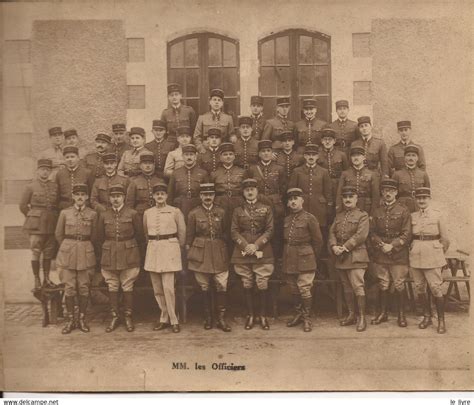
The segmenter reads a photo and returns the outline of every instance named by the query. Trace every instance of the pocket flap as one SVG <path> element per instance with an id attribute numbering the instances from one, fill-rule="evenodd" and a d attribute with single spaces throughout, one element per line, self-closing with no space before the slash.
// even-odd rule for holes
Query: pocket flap
<path id="1" fill-rule="evenodd" d="M 125 240 L 125 245 L 127 249 L 129 248 L 133 248 L 138 246 L 137 242 L 134 240 L 127 240 L 126 242 Z"/>
<path id="2" fill-rule="evenodd" d="M 205 245 L 205 241 L 201 238 L 196 238 L 193 242 L 193 246 L 198 247 L 199 247 L 203 248 Z"/>
<path id="3" fill-rule="evenodd" d="M 303 256 L 314 255 L 314 252 L 311 246 L 302 246 L 299 250 L 299 256 Z"/>
<path id="4" fill-rule="evenodd" d="M 327 201 L 325 197 L 324 196 L 320 196 L 319 198 L 319 202 L 324 203 L 328 202 Z"/>

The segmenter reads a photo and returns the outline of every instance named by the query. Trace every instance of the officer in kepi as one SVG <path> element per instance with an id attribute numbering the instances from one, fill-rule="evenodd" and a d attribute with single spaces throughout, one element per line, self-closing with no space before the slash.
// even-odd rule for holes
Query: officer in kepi
<path id="1" fill-rule="evenodd" d="M 284 235 L 283 272 L 289 284 L 295 303 L 295 307 L 296 313 L 293 319 L 287 323 L 288 328 L 303 323 L 303 331 L 308 332 L 312 331 L 311 317 L 312 297 L 311 290 L 315 276 L 317 265 L 316 259 L 319 255 L 323 244 L 320 228 L 316 217 L 303 209 L 303 191 L 298 188 L 292 188 L 287 191 L 288 205 L 291 212 L 285 219 L 284 226 Z"/>
<path id="2" fill-rule="evenodd" d="M 441 275 L 442 267 L 446 264 L 445 253 L 449 247 L 450 242 L 447 236 L 447 231 L 445 221 L 440 210 L 431 206 L 431 188 L 423 187 L 415 189 L 415 196 L 418 207 L 418 211 L 411 214 L 412 230 L 412 242 L 409 254 L 410 265 L 416 291 L 424 308 L 424 313 L 422 321 L 418 325 L 420 329 L 425 329 L 432 324 L 431 313 L 431 306 L 426 293 L 427 284 L 435 300 L 438 318 L 438 325 L 437 332 L 443 335 L 446 331 L 444 312 L 444 299 L 442 291 L 442 284 L 443 280 Z"/>

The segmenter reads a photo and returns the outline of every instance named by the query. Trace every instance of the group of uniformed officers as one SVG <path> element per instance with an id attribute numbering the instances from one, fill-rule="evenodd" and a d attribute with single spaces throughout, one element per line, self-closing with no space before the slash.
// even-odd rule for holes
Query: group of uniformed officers
<path id="1" fill-rule="evenodd" d="M 275 273 L 284 275 L 294 298 L 295 316 L 286 324 L 290 327 L 302 324 L 304 332 L 311 331 L 312 286 L 322 258 L 341 280 L 348 313 L 339 325 L 355 325 L 358 332 L 366 330 L 365 274 L 368 267 L 378 281 L 379 293 L 377 313 L 371 324 L 379 324 L 388 320 L 387 302 L 391 285 L 397 296 L 399 327 L 408 326 L 404 312 L 405 283 L 410 267 L 416 291 L 425 309 L 419 328 L 424 329 L 432 324 L 430 301 L 427 296 L 427 284 L 434 298 L 438 314 L 438 333 L 445 333 L 441 269 L 445 263 L 444 253 L 449 245 L 441 213 L 430 205 L 430 186 L 422 148 L 411 140 L 411 122 L 403 121 L 396 123 L 401 140 L 387 151 L 384 141 L 373 135 L 371 117 L 363 116 L 355 122 L 348 119 L 349 104 L 344 99 L 336 102 L 337 119 L 329 124 L 317 118 L 317 105 L 314 99 L 303 100 L 303 119 L 296 124 L 288 119 L 290 103 L 288 98 L 278 98 L 275 117 L 265 120 L 262 115 L 263 97 L 251 97 L 251 116 L 239 116 L 237 132 L 231 116 L 223 112 L 224 94 L 219 88 L 211 90 L 209 100 L 210 110 L 197 118 L 193 109 L 183 104 L 180 85 L 169 84 L 169 106 L 152 125 L 154 140 L 146 144 L 145 130 L 119 123 L 112 125 L 112 134 L 98 133 L 95 139 L 96 150 L 82 157 L 77 130 L 49 129 L 52 147 L 42 153 L 38 161 L 37 178 L 28 185 L 19 206 L 26 218 L 24 227 L 30 238 L 35 289 L 54 287 L 49 277 L 52 259 L 56 258 L 56 265 L 65 288 L 66 321 L 62 333 L 67 334 L 76 328 L 89 332 L 85 316 L 90 292 L 91 279 L 100 273 L 108 286 L 111 316 L 106 332 L 112 332 L 122 321 L 127 331 L 133 331 L 133 286 L 138 277 L 148 271 L 161 315 L 152 329 L 181 331 L 175 308 L 175 274 L 183 270 L 192 271 L 203 295 L 204 329 L 211 329 L 214 325 L 226 332 L 232 330 L 225 317 L 227 284 L 231 265 L 242 281 L 247 313 L 244 329 L 250 329 L 258 322 L 264 330 L 269 329 L 266 308 L 269 279 Z M 213 313 L 210 293 L 215 286 L 217 315 Z M 40 280 L 40 257 L 45 280 Z"/>

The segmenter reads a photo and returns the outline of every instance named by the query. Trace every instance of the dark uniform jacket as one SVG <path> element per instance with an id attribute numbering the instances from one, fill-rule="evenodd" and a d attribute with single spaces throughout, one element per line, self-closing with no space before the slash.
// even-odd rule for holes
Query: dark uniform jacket
<path id="1" fill-rule="evenodd" d="M 229 137 L 235 134 L 233 120 L 232 116 L 222 112 L 215 114 L 210 111 L 204 114 L 200 115 L 197 121 L 194 131 L 194 142 L 199 149 L 202 145 L 203 139 L 207 137 L 208 130 L 211 128 L 219 128 L 222 133 L 222 141 L 225 142 L 229 141 Z"/>
<path id="2" fill-rule="evenodd" d="M 50 235 L 54 234 L 58 217 L 58 204 L 59 200 L 58 187 L 56 183 L 50 180 L 44 181 L 38 180 L 34 180 L 27 185 L 22 195 L 20 202 L 20 210 L 26 217 L 23 229 L 30 234 Z"/>
<path id="3" fill-rule="evenodd" d="M 328 244 L 330 249 L 331 254 L 333 254 L 332 247 L 336 245 L 343 246 L 349 251 L 343 253 L 339 256 L 335 256 L 335 267 L 338 269 L 347 269 L 368 268 L 369 259 L 365 242 L 369 233 L 369 215 L 357 207 L 349 210 L 345 209 L 337 214 L 334 222 L 330 228 Z"/>
<path id="4" fill-rule="evenodd" d="M 176 127 L 189 127 L 192 135 L 195 128 L 196 122 L 196 114 L 193 108 L 189 106 L 181 104 L 177 109 L 172 107 L 164 109 L 161 116 L 161 120 L 166 123 L 167 131 L 171 141 L 176 141 Z"/>
<path id="5" fill-rule="evenodd" d="M 86 154 L 82 161 L 84 166 L 90 170 L 92 175 L 93 179 L 97 178 L 105 174 L 105 171 L 102 158 L 103 154 L 99 154 L 98 152 L 91 152 Z"/>
<path id="6" fill-rule="evenodd" d="M 408 265 L 408 251 L 411 235 L 411 219 L 409 210 L 397 201 L 389 206 L 382 204 L 374 210 L 370 219 L 370 236 L 372 260 L 380 264 L 404 264 Z M 386 254 L 381 250 L 382 243 L 392 244 L 393 248 L 391 252 Z"/>
<path id="7" fill-rule="evenodd" d="M 283 270 L 284 273 L 292 273 L 311 272 L 316 271 L 317 267 L 316 258 L 318 257 L 322 247 L 322 237 L 318 221 L 315 216 L 303 210 L 296 213 L 292 213 L 285 218 L 284 225 L 284 239 Z"/>
<path id="8" fill-rule="evenodd" d="M 358 146 L 364 148 L 366 152 L 366 162 L 368 169 L 375 171 L 375 172 L 387 177 L 389 176 L 388 159 L 387 149 L 385 143 L 381 138 L 377 138 L 372 135 L 370 139 L 366 141 L 361 137 L 352 142 L 352 147 Z"/>
<path id="9" fill-rule="evenodd" d="M 396 171 L 404 168 L 406 164 L 405 159 L 404 150 L 407 145 L 413 145 L 418 147 L 419 151 L 419 158 L 417 164 L 418 167 L 423 170 L 426 170 L 426 163 L 425 159 L 424 152 L 421 146 L 410 141 L 406 145 L 400 141 L 396 144 L 391 146 L 388 151 L 388 162 L 391 175 Z"/>
<path id="10" fill-rule="evenodd" d="M 285 179 L 285 175 L 283 167 L 272 161 L 267 165 L 265 165 L 260 161 L 256 164 L 249 167 L 247 174 L 248 176 L 257 180 L 257 186 L 259 193 L 259 199 L 261 198 L 263 202 L 267 203 L 273 206 L 276 205 L 281 204 L 282 199 L 281 197 L 286 191 L 287 184 Z"/>
<path id="11" fill-rule="evenodd" d="M 226 236 L 228 232 L 229 223 L 226 219 L 226 214 L 224 209 L 214 204 L 209 210 L 202 205 L 195 208 L 189 213 L 187 227 L 186 245 L 191 246 L 188 255 L 188 269 L 199 272 L 215 274 L 229 270 L 229 254 L 226 242 Z"/>
<path id="12" fill-rule="evenodd" d="M 236 264 L 268 264 L 274 262 L 272 247 L 270 241 L 273 235 L 273 213 L 271 207 L 258 201 L 252 204 L 245 202 L 234 210 L 232 218 L 231 233 L 232 240 L 236 243 L 234 249 L 231 259 L 231 263 Z M 258 251 L 263 251 L 263 257 L 259 259 L 254 255 L 250 256 L 242 256 L 242 252 L 248 244 L 256 244 Z"/>
<path id="13" fill-rule="evenodd" d="M 79 165 L 73 171 L 66 167 L 59 170 L 56 176 L 56 182 L 58 186 L 59 196 L 59 208 L 62 209 L 69 207 L 73 205 L 72 194 L 72 188 L 74 184 L 87 184 L 90 195 L 94 179 L 90 170 L 86 168 Z"/>
<path id="14" fill-rule="evenodd" d="M 112 152 L 115 153 L 117 160 L 117 162 L 121 162 L 120 161 L 124 152 L 127 150 L 133 149 L 131 145 L 126 142 L 119 143 L 121 144 L 112 143 L 111 148 Z"/>
<path id="15" fill-rule="evenodd" d="M 137 240 L 142 241 L 144 237 L 143 232 L 143 223 L 138 212 L 128 207 L 124 206 L 117 213 L 114 208 L 109 208 L 99 216 L 98 229 L 98 236 L 99 242 L 102 246 L 101 267 L 105 270 L 111 270 L 116 271 L 139 267 L 140 265 L 140 254 Z"/>
<path id="16" fill-rule="evenodd" d="M 238 136 L 234 146 L 236 158 L 234 162 L 237 165 L 247 170 L 252 164 L 256 164 L 258 161 L 258 139 L 251 137 L 245 140 L 240 136 Z"/>
<path id="17" fill-rule="evenodd" d="M 144 211 L 154 206 L 155 204 L 153 197 L 153 186 L 164 181 L 157 174 L 148 175 L 142 174 L 131 178 L 126 195 L 126 205 L 135 210 L 141 215 L 143 215 Z"/>
<path id="18" fill-rule="evenodd" d="M 301 120 L 296 123 L 297 141 L 298 151 L 303 153 L 304 147 L 307 143 L 320 144 L 321 139 L 319 132 L 327 123 L 324 121 L 314 117 L 311 121 L 306 119 Z"/>
<path id="19" fill-rule="evenodd" d="M 410 169 L 406 167 L 396 172 L 392 175 L 392 178 L 398 181 L 399 185 L 398 199 L 400 203 L 404 204 L 411 212 L 416 212 L 416 200 L 414 196 L 415 189 L 419 187 L 430 187 L 430 182 L 428 174 L 423 170 L 417 167 Z"/>
<path id="20" fill-rule="evenodd" d="M 276 163 L 284 168 L 285 177 L 287 184 L 295 168 L 300 166 L 304 164 L 304 159 L 302 154 L 293 150 L 289 153 L 286 153 L 283 149 L 277 153 Z"/>
<path id="21" fill-rule="evenodd" d="M 341 176 L 343 171 L 347 170 L 350 166 L 346 154 L 340 150 L 334 148 L 330 151 L 328 151 L 324 148 L 320 148 L 317 164 L 322 167 L 328 170 L 329 176 L 331 178 L 333 199 L 334 205 L 331 211 L 331 217 L 334 216 L 334 210 L 337 199 L 337 191 L 339 180 Z M 331 218 L 328 220 L 332 221 Z"/>
<path id="22" fill-rule="evenodd" d="M 96 179 L 93 185 L 90 200 L 92 208 L 98 212 L 103 211 L 111 207 L 108 190 L 110 186 L 116 184 L 121 184 L 126 191 L 130 183 L 129 177 L 122 176 L 117 173 L 113 174 L 115 175 L 109 176 L 106 174 Z"/>
<path id="23" fill-rule="evenodd" d="M 335 148 L 345 153 L 347 157 L 349 157 L 349 153 L 352 142 L 357 139 L 358 127 L 357 122 L 347 119 L 343 121 L 339 119 L 337 119 L 328 126 L 332 129 L 336 131 L 336 141 Z"/>
<path id="24" fill-rule="evenodd" d="M 270 140 L 274 143 L 272 145 L 273 149 L 281 149 L 281 143 L 280 136 L 283 131 L 290 131 L 295 132 L 295 123 L 288 119 L 284 119 L 280 116 L 276 116 L 266 121 L 261 139 L 264 140 Z"/>
<path id="25" fill-rule="evenodd" d="M 162 174 L 164 170 L 164 167 L 168 153 L 175 149 L 177 145 L 175 141 L 168 139 L 170 138 L 166 138 L 159 142 L 154 140 L 145 144 L 145 148 L 152 152 L 155 158 L 155 172 Z"/>
<path id="26" fill-rule="evenodd" d="M 214 149 L 206 148 L 204 153 L 200 153 L 198 156 L 198 164 L 201 168 L 205 170 L 210 174 L 211 174 L 217 170 L 221 163 L 220 160 L 220 153 L 219 148 Z"/>
<path id="27" fill-rule="evenodd" d="M 311 168 L 307 164 L 295 169 L 290 179 L 288 187 L 291 188 L 297 187 L 302 189 L 304 196 L 304 209 L 315 216 L 321 226 L 326 226 L 328 217 L 328 209 L 334 205 L 332 190 L 332 184 L 327 170 L 317 165 Z"/>
<path id="28" fill-rule="evenodd" d="M 257 140 L 261 140 L 265 125 L 266 121 L 266 120 L 263 115 L 263 113 L 262 113 L 257 116 L 253 115 L 251 115 L 251 116 L 253 123 L 252 125 L 253 131 L 252 139 L 253 138 Z"/>

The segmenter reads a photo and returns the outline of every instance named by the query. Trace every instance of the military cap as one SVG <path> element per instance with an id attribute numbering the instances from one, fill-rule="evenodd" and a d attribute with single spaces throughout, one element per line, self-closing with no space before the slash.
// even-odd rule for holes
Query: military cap
<path id="1" fill-rule="evenodd" d="M 315 108 L 317 107 L 317 103 L 315 99 L 304 99 L 303 102 L 303 108 Z"/>
<path id="2" fill-rule="evenodd" d="M 381 181 L 381 189 L 386 188 L 391 188 L 397 190 L 398 190 L 398 182 L 397 180 L 388 178 Z"/>
<path id="3" fill-rule="evenodd" d="M 349 102 L 346 100 L 339 100 L 335 102 L 336 109 L 340 107 L 345 107 L 349 108 Z"/>
<path id="4" fill-rule="evenodd" d="M 177 92 L 181 93 L 181 88 L 179 84 L 177 83 L 170 83 L 169 85 L 168 83 L 167 90 L 168 94 L 172 93 L 173 92 Z"/>
<path id="5" fill-rule="evenodd" d="M 182 152 L 183 154 L 189 152 L 193 153 L 197 153 L 197 149 L 195 145 L 193 144 L 189 144 L 182 146 Z"/>
<path id="6" fill-rule="evenodd" d="M 152 192 L 155 193 L 162 191 L 167 192 L 167 185 L 163 182 L 159 182 L 153 186 Z"/>
<path id="7" fill-rule="evenodd" d="M 409 153 L 417 153 L 415 154 L 419 155 L 419 148 L 415 145 L 407 145 L 404 150 L 404 153 L 405 155 Z"/>
<path id="8" fill-rule="evenodd" d="M 76 130 L 74 129 L 69 129 L 65 131 L 64 132 L 64 137 L 67 138 L 68 138 L 75 135 L 76 136 L 78 136 L 78 134 Z"/>
<path id="9" fill-rule="evenodd" d="M 220 89 L 213 89 L 211 90 L 210 91 L 210 96 L 211 98 L 215 96 L 216 96 L 222 99 L 223 101 L 224 97 L 224 91 Z"/>
<path id="10" fill-rule="evenodd" d="M 250 106 L 251 105 L 255 104 L 262 105 L 264 104 L 264 100 L 263 97 L 256 95 L 258 96 L 251 96 L 250 102 Z"/>
<path id="11" fill-rule="evenodd" d="M 139 136 L 145 137 L 145 130 L 143 128 L 139 127 L 132 127 L 129 134 L 130 136 L 136 134 L 141 135 Z"/>
<path id="12" fill-rule="evenodd" d="M 323 128 L 321 131 L 321 138 L 330 137 L 335 139 L 336 137 L 336 132 L 331 128 Z"/>
<path id="13" fill-rule="evenodd" d="M 319 151 L 319 146 L 316 144 L 309 143 L 305 145 L 304 150 L 304 154 L 309 153 L 318 153 Z"/>
<path id="14" fill-rule="evenodd" d="M 247 116 L 242 116 L 238 118 L 238 124 L 239 126 L 245 124 L 252 126 L 253 125 L 253 121 L 251 117 Z"/>
<path id="15" fill-rule="evenodd" d="M 201 183 L 200 186 L 200 193 L 215 193 L 215 184 L 213 183 Z"/>
<path id="16" fill-rule="evenodd" d="M 351 156 L 355 154 L 360 154 L 365 156 L 366 153 L 364 148 L 363 147 L 355 146 L 350 148 L 350 154 Z"/>
<path id="17" fill-rule="evenodd" d="M 280 133 L 279 138 L 280 141 L 291 140 L 295 140 L 296 136 L 293 131 L 285 130 Z"/>
<path id="18" fill-rule="evenodd" d="M 65 146 L 62 151 L 63 155 L 63 156 L 69 153 L 73 153 L 77 155 L 79 155 L 79 151 L 77 147 L 75 146 Z"/>
<path id="19" fill-rule="evenodd" d="M 88 188 L 87 184 L 79 183 L 75 184 L 74 184 L 72 188 L 72 193 L 74 194 L 79 192 L 83 192 L 88 193 Z"/>
<path id="20" fill-rule="evenodd" d="M 358 123 L 358 125 L 365 124 L 363 123 L 367 123 L 371 124 L 371 118 L 368 116 L 362 116 L 357 119 Z"/>
<path id="21" fill-rule="evenodd" d="M 112 130 L 113 132 L 120 131 L 126 131 L 126 125 L 122 123 L 115 123 L 117 124 L 112 124 Z"/>
<path id="22" fill-rule="evenodd" d="M 153 120 L 152 124 L 152 128 L 162 128 L 166 129 L 167 127 L 165 122 L 161 120 Z"/>
<path id="23" fill-rule="evenodd" d="M 284 105 L 290 105 L 290 98 L 288 97 L 278 97 L 276 101 L 277 106 Z"/>
<path id="24" fill-rule="evenodd" d="M 397 122 L 397 129 L 407 128 L 411 128 L 411 121 L 405 120 L 407 121 L 401 121 Z"/>
<path id="25" fill-rule="evenodd" d="M 222 132 L 220 128 L 214 127 L 212 128 L 210 128 L 207 133 L 207 137 L 213 136 L 222 137 Z"/>
<path id="26" fill-rule="evenodd" d="M 105 153 L 102 157 L 102 161 L 104 162 L 117 161 L 117 155 L 114 153 Z"/>
<path id="27" fill-rule="evenodd" d="M 63 132 L 61 127 L 54 127 L 49 129 L 49 135 L 51 136 L 59 134 L 62 134 Z"/>
<path id="28" fill-rule="evenodd" d="M 149 162 L 153 163 L 155 162 L 155 158 L 153 153 L 149 152 L 145 153 L 142 153 L 140 156 L 140 163 L 145 162 Z"/>
<path id="29" fill-rule="evenodd" d="M 272 149 L 272 141 L 270 140 L 260 140 L 258 143 L 258 148 L 259 152 L 260 150 L 269 148 Z"/>
<path id="30" fill-rule="evenodd" d="M 103 133 L 98 133 L 95 138 L 96 141 L 103 141 L 107 143 L 111 143 L 112 141 L 110 135 Z"/>
<path id="31" fill-rule="evenodd" d="M 235 152 L 235 149 L 233 144 L 229 142 L 224 142 L 226 143 L 222 143 L 219 147 L 219 151 L 220 153 L 227 152 Z"/>
<path id="32" fill-rule="evenodd" d="M 109 195 L 112 194 L 121 194 L 125 195 L 125 189 L 123 185 L 121 184 L 111 184 L 109 188 Z"/>
<path id="33" fill-rule="evenodd" d="M 190 127 L 186 126 L 181 126 L 176 128 L 176 132 L 177 136 L 184 135 L 192 136 L 191 135 L 191 131 Z"/>
<path id="34" fill-rule="evenodd" d="M 246 178 L 248 179 L 244 179 L 241 184 L 242 184 L 242 189 L 244 189 L 250 187 L 257 187 L 258 183 L 256 179 L 252 178 Z"/>
<path id="35" fill-rule="evenodd" d="M 342 189 L 341 194 L 344 195 L 358 195 L 358 192 L 356 187 L 352 186 L 343 186 Z"/>
<path id="36" fill-rule="evenodd" d="M 429 187 L 420 187 L 415 189 L 415 198 L 418 197 L 431 197 L 431 191 Z"/>
<path id="37" fill-rule="evenodd" d="M 37 168 L 44 167 L 52 168 L 52 160 L 50 159 L 39 159 L 37 162 Z"/>
<path id="38" fill-rule="evenodd" d="M 298 188 L 291 188 L 287 190 L 287 196 L 288 198 L 293 196 L 297 196 L 301 197 L 303 196 L 303 192 L 302 189 Z"/>

